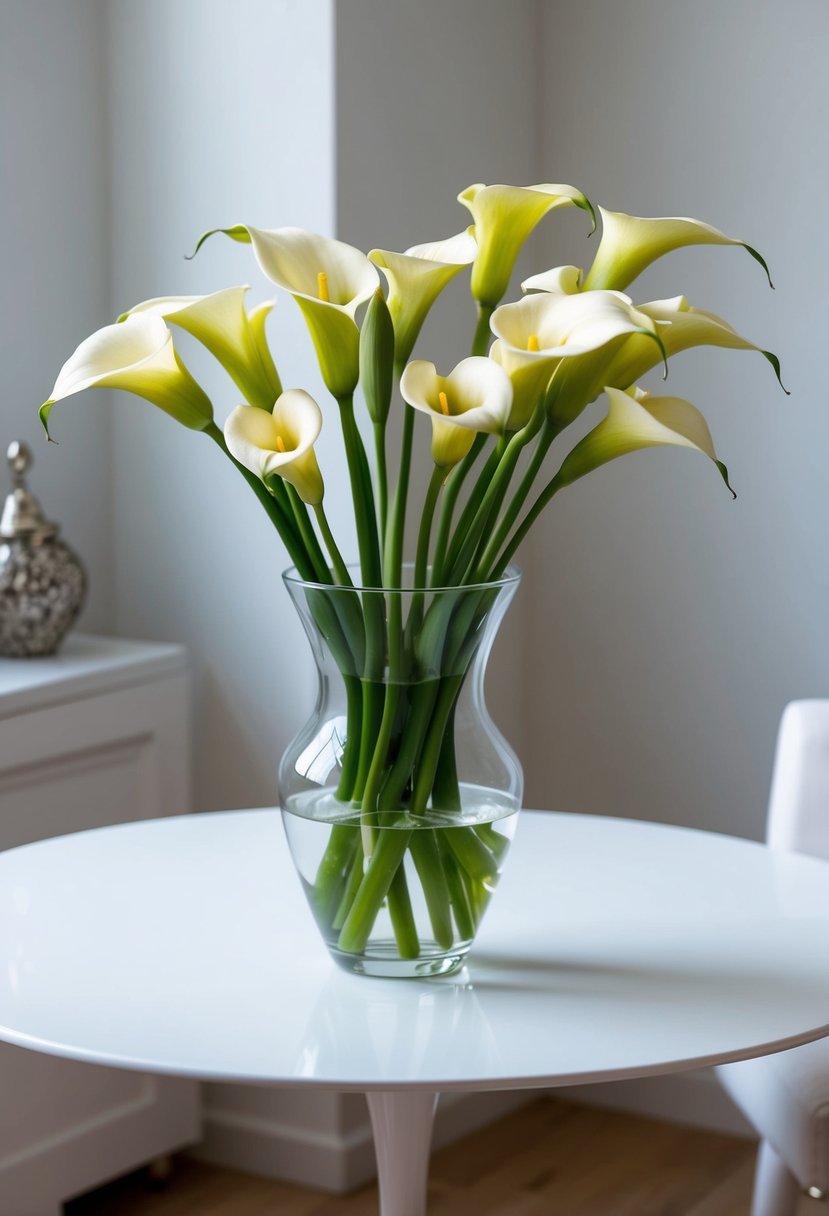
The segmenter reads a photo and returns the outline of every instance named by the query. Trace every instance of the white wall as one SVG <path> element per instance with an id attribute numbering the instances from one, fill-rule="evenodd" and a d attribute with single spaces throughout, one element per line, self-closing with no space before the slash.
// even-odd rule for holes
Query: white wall
<path id="1" fill-rule="evenodd" d="M 633 291 L 639 300 L 679 294 L 728 318 L 740 331 L 780 354 L 792 397 L 783 397 L 761 356 L 704 350 L 682 354 L 673 366 L 669 389 L 703 407 L 740 497 L 733 505 L 708 462 L 685 453 L 651 452 L 623 459 L 561 495 L 525 555 L 533 618 L 533 731 L 529 750 L 530 798 L 562 808 L 667 820 L 754 836 L 761 835 L 776 723 L 787 699 L 829 692 L 829 554 L 826 541 L 829 412 L 826 407 L 824 275 L 829 247 L 822 206 L 829 187 L 825 118 L 829 101 L 829 12 L 823 0 L 739 0 L 666 5 L 659 0 L 583 0 L 578 4 L 543 4 L 544 99 L 541 117 L 545 179 L 573 181 L 607 207 L 636 213 L 697 215 L 757 246 L 767 255 L 778 290 L 768 291 L 761 269 L 739 249 L 684 250 L 650 269 Z M 549 265 L 589 258 L 576 224 L 554 215 L 546 227 Z"/>
<path id="2" fill-rule="evenodd" d="M 47 445 L 35 411 L 51 390 L 57 370 L 82 338 L 98 326 L 108 310 L 106 263 L 107 225 L 106 156 L 103 135 L 104 95 L 104 0 L 5 0 L 0 9 L 0 163 L 3 167 L 3 187 L 0 191 L 0 238 L 3 251 L 0 287 L 0 361 L 3 371 L 0 441 L 0 495 L 9 491 L 4 452 L 12 439 L 23 439 L 34 449 L 35 465 L 29 482 L 48 516 L 62 523 L 62 536 L 80 553 L 90 574 L 90 592 L 82 627 L 105 630 L 111 619 L 111 509 L 109 453 L 109 402 L 99 393 L 58 408 L 53 419 L 60 446 Z"/>
<path id="3" fill-rule="evenodd" d="M 112 294 L 117 312 L 152 295 L 208 292 L 233 283 L 253 283 L 252 300 L 271 298 L 276 290 L 259 273 L 249 248 L 216 236 L 192 263 L 183 261 L 204 229 L 246 221 L 266 227 L 292 223 L 334 233 L 333 35 L 330 0 L 241 0 L 231 8 L 222 3 L 112 0 L 110 12 L 110 128 L 112 199 Z M 288 559 L 267 518 L 245 483 L 209 439 L 180 427 L 139 400 L 123 398 L 115 415 L 114 467 L 116 472 L 116 621 L 125 635 L 186 640 L 198 668 L 196 805 L 201 809 L 274 803 L 278 757 L 313 703 L 310 657 L 279 577 Z M 284 384 L 321 385 L 314 357 L 294 302 L 283 295 L 270 322 L 271 341 Z M 196 344 L 179 342 L 186 360 L 213 398 L 219 424 L 239 401 L 236 388 Z"/>

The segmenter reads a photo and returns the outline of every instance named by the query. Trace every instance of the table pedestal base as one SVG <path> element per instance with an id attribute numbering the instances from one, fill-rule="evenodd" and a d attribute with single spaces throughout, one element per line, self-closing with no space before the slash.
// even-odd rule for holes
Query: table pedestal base
<path id="1" fill-rule="evenodd" d="M 425 1216 L 429 1158 L 434 1114 L 439 1094 L 428 1090 L 409 1089 L 387 1092 L 371 1091 L 366 1094 L 373 1131 L 378 1174 L 380 1216 Z"/>

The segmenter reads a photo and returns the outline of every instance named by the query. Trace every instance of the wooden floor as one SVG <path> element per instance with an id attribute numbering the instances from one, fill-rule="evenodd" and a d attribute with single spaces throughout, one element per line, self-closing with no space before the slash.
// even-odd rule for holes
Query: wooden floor
<path id="1" fill-rule="evenodd" d="M 750 1142 L 542 1098 L 499 1122 L 435 1154 L 430 1171 L 429 1216 L 619 1216 L 748 1216 L 754 1151 Z M 181 1160 L 165 1190 L 151 1193 L 142 1177 L 133 1177 L 65 1205 L 65 1216 L 377 1216 L 376 1188 L 368 1186 L 348 1196 L 337 1197 Z M 800 1216 L 819 1216 L 824 1208 L 804 1198 Z"/>

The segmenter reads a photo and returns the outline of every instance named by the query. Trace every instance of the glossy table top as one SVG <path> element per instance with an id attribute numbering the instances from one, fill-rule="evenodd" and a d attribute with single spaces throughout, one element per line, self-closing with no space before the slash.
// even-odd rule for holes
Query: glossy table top
<path id="1" fill-rule="evenodd" d="M 464 971 L 438 980 L 381 980 L 349 975 L 334 966 L 321 943 L 291 865 L 278 812 L 248 811 L 192 816 L 113 827 L 30 845 L 0 855 L 0 1038 L 61 1056 L 176 1075 L 364 1090 L 416 1085 L 438 1090 L 544 1086 L 654 1074 L 755 1055 L 817 1038 L 829 1029 L 829 970 L 824 966 L 829 929 L 829 865 L 732 838 L 632 821 L 525 811 L 503 879 Z"/>

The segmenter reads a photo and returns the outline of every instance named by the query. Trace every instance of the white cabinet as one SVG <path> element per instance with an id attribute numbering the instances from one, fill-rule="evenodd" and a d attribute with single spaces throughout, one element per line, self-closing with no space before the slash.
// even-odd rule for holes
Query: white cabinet
<path id="1" fill-rule="evenodd" d="M 77 635 L 68 639 L 59 656 L 45 659 L 0 660 L 0 850 L 53 835 L 132 820 L 182 813 L 190 810 L 190 735 L 188 670 L 185 652 L 180 647 Z M 58 1216 L 62 1201 L 156 1157 L 197 1141 L 199 1134 L 197 1086 L 191 1082 L 142 1075 L 56 1059 L 0 1044 L 0 1216 Z"/>

